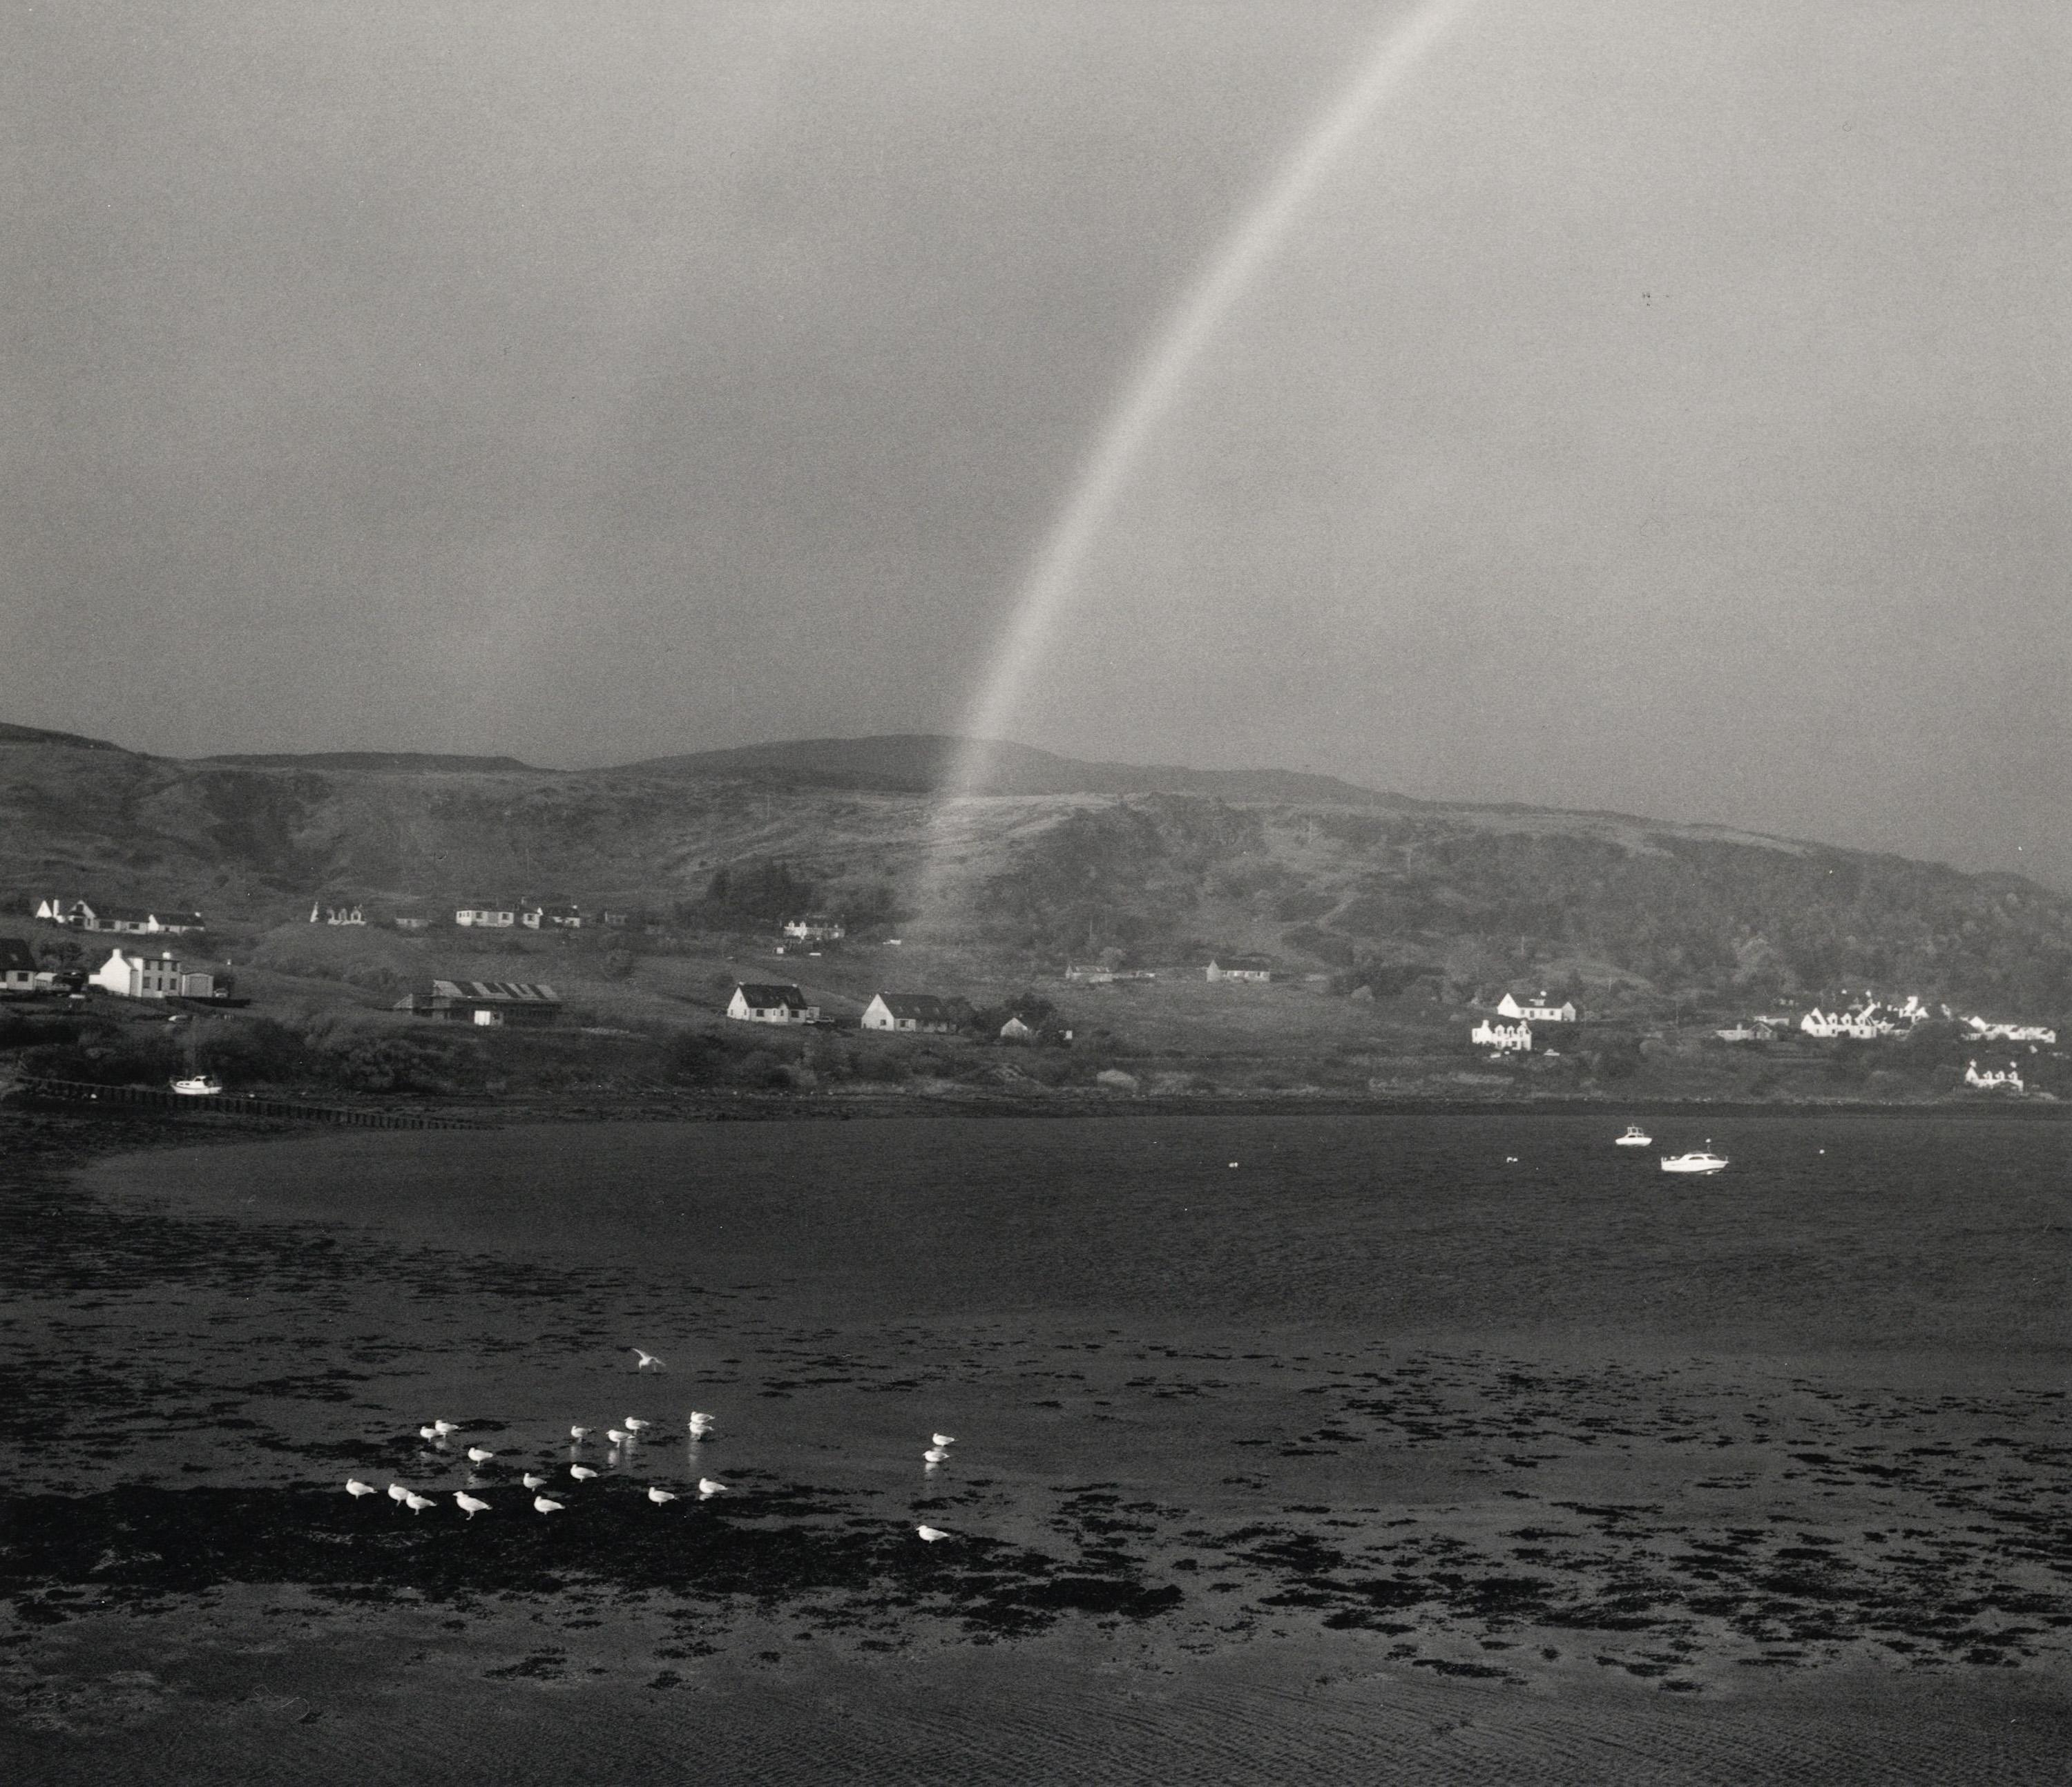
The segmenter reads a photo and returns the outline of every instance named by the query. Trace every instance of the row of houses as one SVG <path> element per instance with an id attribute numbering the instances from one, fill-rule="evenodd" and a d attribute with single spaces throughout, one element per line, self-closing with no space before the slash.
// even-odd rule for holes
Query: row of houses
<path id="1" fill-rule="evenodd" d="M 974 1010 L 964 999 L 923 993 L 878 992 L 861 1014 L 860 1027 L 874 1032 L 909 1034 L 957 1034 L 970 1024 Z M 730 1020 L 777 1025 L 812 1025 L 831 1022 L 797 985 L 791 984 L 741 982 L 736 985 L 725 1011 Z M 1072 1033 L 1054 1025 L 1047 1012 L 1010 1012 L 998 1033 L 1002 1040 L 1030 1041 L 1050 1035 L 1069 1043 Z"/>
<path id="2" fill-rule="evenodd" d="M 180 935 L 199 932 L 206 927 L 199 914 L 168 907 L 135 906 L 78 898 L 68 902 L 58 897 L 39 900 L 33 915 L 39 921 L 83 930 L 139 935 Z"/>

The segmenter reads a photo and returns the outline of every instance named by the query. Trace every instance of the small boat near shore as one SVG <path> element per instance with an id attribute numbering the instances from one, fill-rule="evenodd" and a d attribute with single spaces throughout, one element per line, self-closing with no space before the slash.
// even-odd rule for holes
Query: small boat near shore
<path id="1" fill-rule="evenodd" d="M 171 1088 L 176 1095 L 193 1096 L 220 1095 L 225 1090 L 220 1080 L 211 1074 L 199 1074 L 188 1077 L 176 1078 L 171 1082 Z"/>
<path id="2" fill-rule="evenodd" d="M 1708 1140 L 1704 1148 L 1675 1156 L 1660 1157 L 1660 1169 L 1666 1173 L 1704 1175 L 1716 1173 L 1723 1169 L 1729 1164 L 1727 1158 L 1712 1151 Z"/>
<path id="3" fill-rule="evenodd" d="M 1650 1146 L 1652 1143 L 1652 1138 L 1640 1125 L 1629 1125 L 1624 1133 L 1616 1140 L 1614 1145 L 1633 1148 Z"/>

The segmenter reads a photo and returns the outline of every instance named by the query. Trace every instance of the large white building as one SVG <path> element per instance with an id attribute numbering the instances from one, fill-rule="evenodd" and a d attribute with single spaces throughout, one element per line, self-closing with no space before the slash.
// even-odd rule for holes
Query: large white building
<path id="1" fill-rule="evenodd" d="M 457 908 L 455 914 L 455 923 L 460 926 L 472 928 L 512 928 L 516 920 L 516 910 L 493 907 L 472 906 Z"/>
<path id="2" fill-rule="evenodd" d="M 210 997 L 214 991 L 213 976 L 207 972 L 189 970 L 168 951 L 155 958 L 139 952 L 133 955 L 117 947 L 88 978 L 88 984 L 118 996 L 132 998 Z"/>
<path id="3" fill-rule="evenodd" d="M 1498 1014 L 1507 1018 L 1539 1023 L 1572 1023 L 1577 1021 L 1577 1010 L 1572 1001 L 1564 1000 L 1556 1004 L 1544 988 L 1534 997 L 1521 1000 L 1507 991 L 1495 1007 Z"/>
<path id="4" fill-rule="evenodd" d="M 1963 1020 L 1976 1041 L 2000 1040 L 2055 1044 L 2057 1038 L 2056 1029 L 2042 1025 L 1988 1021 L 1975 1014 Z"/>

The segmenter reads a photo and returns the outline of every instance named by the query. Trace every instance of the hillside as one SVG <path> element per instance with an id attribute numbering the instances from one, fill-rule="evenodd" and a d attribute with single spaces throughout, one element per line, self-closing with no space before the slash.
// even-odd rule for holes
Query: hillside
<path id="1" fill-rule="evenodd" d="M 1045 787 L 940 803 L 904 782 L 939 774 L 952 740 L 847 741 L 848 784 L 836 784 L 830 746 L 813 742 L 582 772 L 422 758 L 175 762 L 17 728 L 0 734 L 0 888 L 15 914 L 51 893 L 194 905 L 215 918 L 265 926 L 299 916 L 317 894 L 372 902 L 538 898 L 642 906 L 685 926 L 764 930 L 787 907 L 809 901 L 939 945 L 975 972 L 1049 973 L 1100 952 L 1170 967 L 1229 948 L 1270 951 L 1289 970 L 1396 988 L 1423 977 L 1449 997 L 1508 981 L 1557 981 L 1632 998 L 1716 997 L 1737 1004 L 1868 985 L 2055 1017 L 2072 1010 L 2072 901 L 2022 881 L 1774 838 L 1614 815 L 1408 803 L 1319 778 L 1231 776 L 1173 788 L 1079 787 L 1123 770 L 1012 750 L 1001 774 Z"/>

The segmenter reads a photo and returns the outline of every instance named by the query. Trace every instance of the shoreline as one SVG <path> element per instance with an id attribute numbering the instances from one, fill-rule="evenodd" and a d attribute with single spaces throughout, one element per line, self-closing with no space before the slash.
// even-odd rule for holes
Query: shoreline
<path id="1" fill-rule="evenodd" d="M 928 1119 L 1095 1119 L 1116 1117 L 1440 1116 L 1604 1116 L 1614 1119 L 1896 1117 L 2049 1123 L 2072 1119 L 2072 1107 L 2052 1101 L 1747 1100 L 1652 1096 L 1618 1100 L 1601 1095 L 1516 1099 L 1379 1096 L 1326 1093 L 1133 1095 L 1112 1093 L 1015 1095 L 933 1090 L 918 1093 L 741 1091 L 593 1100 L 517 1097 L 489 1102 L 461 1099 L 352 1101 L 299 1092 L 295 1100 L 336 1111 L 340 1121 L 363 1114 L 413 1118 L 482 1128 L 585 1123 L 816 1122 Z M 143 1136 L 176 1132 L 302 1133 L 328 1127 L 317 1118 L 187 1110 L 84 1111 L 78 1103 L 19 1093 L 0 1098 L 0 1118 L 74 1115 L 82 1125 L 117 1123 Z"/>

